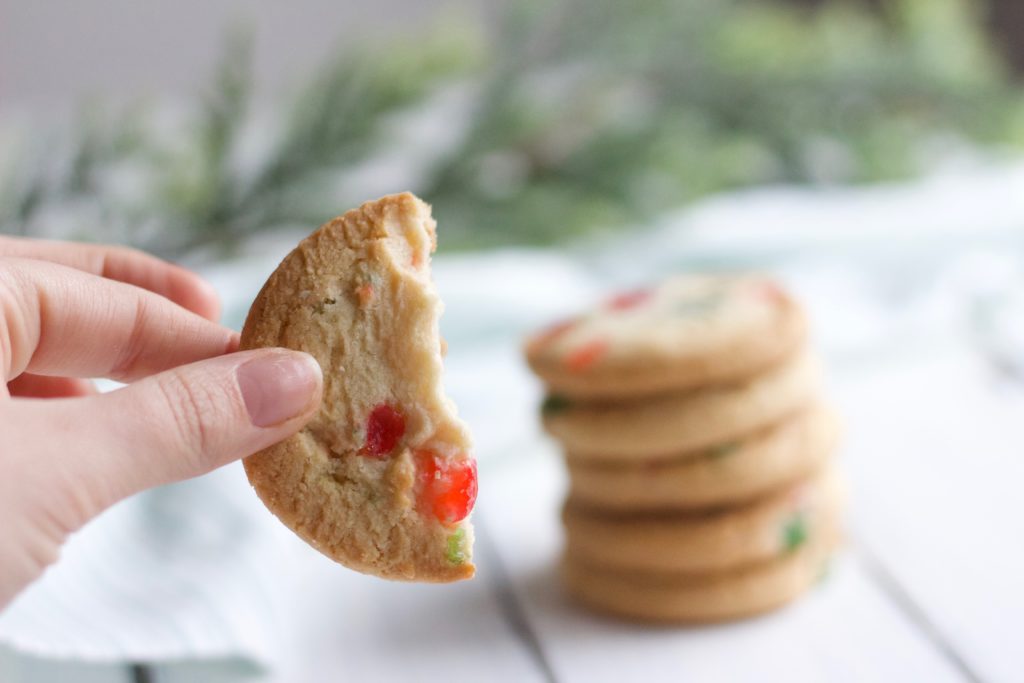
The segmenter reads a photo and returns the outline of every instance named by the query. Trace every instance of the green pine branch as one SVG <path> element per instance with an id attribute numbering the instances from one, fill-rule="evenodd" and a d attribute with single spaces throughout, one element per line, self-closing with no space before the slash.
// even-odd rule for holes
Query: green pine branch
<path id="1" fill-rule="evenodd" d="M 920 151 L 932 140 L 951 137 L 994 153 L 1024 145 L 1024 104 L 1000 61 L 991 51 L 976 7 L 967 0 L 891 0 L 879 15 L 842 1 L 812 11 L 754 0 L 653 0 L 641 4 L 609 0 L 510 3 L 506 16 L 491 30 L 440 25 L 433 32 L 372 45 L 351 45 L 337 54 L 272 117 L 268 153 L 243 165 L 238 159 L 254 117 L 250 41 L 242 34 L 229 34 L 225 56 L 186 124 L 171 136 L 159 131 L 151 111 L 139 107 L 114 114 L 95 106 L 86 109 L 70 146 L 32 150 L 0 184 L 0 223 L 5 231 L 47 235 L 50 213 L 91 201 L 103 218 L 80 226 L 92 238 L 125 241 L 168 256 L 211 244 L 227 248 L 254 232 L 292 224 L 312 226 L 341 210 L 332 182 L 389 147 L 389 121 L 398 114 L 415 110 L 457 83 L 471 94 L 468 126 L 430 167 L 417 190 L 445 224 L 445 248 L 555 242 L 596 231 L 632 226 L 708 193 L 764 183 L 861 183 L 925 172 Z M 120 172 L 144 179 L 142 191 L 128 197 L 109 180 Z"/>

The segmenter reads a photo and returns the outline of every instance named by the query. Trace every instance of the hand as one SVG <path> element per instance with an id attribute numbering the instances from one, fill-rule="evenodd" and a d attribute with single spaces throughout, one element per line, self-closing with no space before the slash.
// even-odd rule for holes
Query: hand
<path id="1" fill-rule="evenodd" d="M 133 250 L 0 237 L 0 444 L 0 518 L 4 530 L 0 551 L 0 608 L 55 560 L 66 537 L 114 502 L 149 487 L 199 475 L 286 438 L 305 424 L 319 404 L 322 380 L 318 364 L 306 354 L 276 348 L 237 353 L 238 334 L 215 323 L 220 309 L 212 288 L 190 272 Z M 130 384 L 116 391 L 99 395 L 85 377 L 106 377 Z"/>

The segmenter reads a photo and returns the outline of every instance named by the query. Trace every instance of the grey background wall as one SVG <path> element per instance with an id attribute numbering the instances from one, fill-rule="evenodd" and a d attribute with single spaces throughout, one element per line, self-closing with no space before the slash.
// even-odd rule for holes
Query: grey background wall
<path id="1" fill-rule="evenodd" d="M 254 64 L 258 85 L 269 90 L 288 85 L 338 43 L 357 35 L 381 35 L 397 31 L 414 31 L 418 23 L 435 19 L 441 11 L 470 14 L 473 18 L 489 18 L 504 0 L 0 0 L 0 105 L 27 105 L 34 111 L 51 107 L 60 109 L 84 94 L 133 95 L 146 93 L 175 95 L 192 92 L 204 82 L 221 49 L 226 28 L 234 22 L 248 22 L 256 40 Z M 998 44 L 1024 75 L 1024 3 L 1019 0 L 985 0 L 977 8 L 987 16 Z M 799 4 L 818 5 L 822 0 L 790 0 Z M 876 5 L 879 0 L 857 0 Z"/>
<path id="2" fill-rule="evenodd" d="M 440 10 L 482 16 L 495 0 L 75 0 L 0 0 L 0 105 L 24 105 L 33 108 L 62 108 L 82 95 L 101 93 L 110 96 L 149 94 L 177 95 L 192 92 L 204 83 L 221 51 L 226 28 L 237 21 L 247 24 L 255 38 L 254 68 L 259 86 L 271 90 L 285 85 L 316 63 L 339 42 L 357 35 L 381 35 L 397 31 L 415 31 L 417 24 L 435 19 Z"/>

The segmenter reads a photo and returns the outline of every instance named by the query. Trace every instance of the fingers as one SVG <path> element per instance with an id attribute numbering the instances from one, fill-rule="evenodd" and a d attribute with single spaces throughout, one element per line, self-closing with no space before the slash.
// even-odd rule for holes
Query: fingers
<path id="1" fill-rule="evenodd" d="M 24 373 L 7 383 L 7 389 L 11 397 L 34 398 L 68 398 L 92 395 L 96 393 L 96 389 L 92 382 L 85 379 L 62 377 L 51 377 Z"/>
<path id="2" fill-rule="evenodd" d="M 31 429 L 46 429 L 48 456 L 35 458 L 47 464 L 47 480 L 67 493 L 71 529 L 119 499 L 149 487 L 199 475 L 268 446 L 294 433 L 306 423 L 319 405 L 322 381 L 319 365 L 308 354 L 280 349 L 262 349 L 241 352 L 180 367 L 145 379 L 111 393 L 64 401 L 13 401 L 9 404 L 19 416 L 13 428 L 25 434 L 24 443 L 41 443 Z"/>
<path id="3" fill-rule="evenodd" d="M 186 363 L 223 354 L 237 349 L 237 334 L 185 310 L 161 296 L 134 286 L 96 277 L 58 264 L 3 257 L 0 261 L 0 359 L 7 378 L 27 371 L 35 374 L 77 377 L 101 377 L 129 381 Z"/>
<path id="4" fill-rule="evenodd" d="M 196 274 L 140 251 L 123 247 L 39 240 L 0 236 L 0 256 L 18 257 L 49 261 L 91 274 L 137 286 L 165 297 L 185 308 L 211 321 L 218 321 L 220 313 L 219 299 L 211 286 Z"/>
<path id="5" fill-rule="evenodd" d="M 0 461 L 7 476 L 0 476 L 0 518 L 11 522 L 0 545 L 0 608 L 56 559 L 60 547 L 68 535 L 115 502 L 143 489 L 198 475 L 273 444 L 300 429 L 314 413 L 320 401 L 322 378 L 318 363 L 307 354 L 281 349 L 263 349 L 224 356 L 184 366 L 143 380 L 112 393 L 72 399 L 38 400 L 13 399 L 5 402 L 0 415 Z"/>

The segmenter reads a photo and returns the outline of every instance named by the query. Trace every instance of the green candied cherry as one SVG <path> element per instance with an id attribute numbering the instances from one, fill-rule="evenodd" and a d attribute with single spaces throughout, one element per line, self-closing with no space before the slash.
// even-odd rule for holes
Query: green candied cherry
<path id="1" fill-rule="evenodd" d="M 806 516 L 803 512 L 798 511 L 788 518 L 783 525 L 782 535 L 783 547 L 785 552 L 792 552 L 798 549 L 808 540 L 809 534 L 808 522 Z"/>
<path id="2" fill-rule="evenodd" d="M 544 415 L 553 415 L 567 410 L 571 405 L 570 400 L 565 396 L 557 394 L 551 394 L 546 396 L 541 405 L 541 413 Z"/>
<path id="3" fill-rule="evenodd" d="M 719 460 L 737 451 L 740 447 L 740 443 L 735 441 L 718 444 L 708 449 L 707 453 L 708 457 L 714 460 Z"/>
<path id="4" fill-rule="evenodd" d="M 466 536 L 464 528 L 460 528 L 447 537 L 446 548 L 446 558 L 448 562 L 454 565 L 459 565 L 464 563 L 468 559 L 465 544 Z"/>

